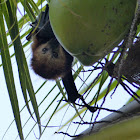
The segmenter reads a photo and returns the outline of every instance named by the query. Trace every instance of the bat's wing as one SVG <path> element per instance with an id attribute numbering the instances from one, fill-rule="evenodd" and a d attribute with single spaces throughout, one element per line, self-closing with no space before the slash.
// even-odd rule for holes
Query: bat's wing
<path id="1" fill-rule="evenodd" d="M 48 41 L 53 38 L 55 38 L 55 36 L 53 32 L 50 24 L 49 15 L 49 7 L 47 3 L 46 7 L 45 12 L 41 12 L 37 19 L 31 24 L 32 28 L 32 30 L 26 38 L 28 40 L 30 40 L 32 35 L 33 35 L 35 34 L 38 39 L 42 39 L 40 40 L 45 42 L 44 43 Z"/>
<path id="2" fill-rule="evenodd" d="M 76 88 L 72 74 L 72 71 L 70 71 L 70 73 L 69 71 L 63 79 L 62 77 L 62 81 L 66 90 L 68 97 L 68 101 L 72 102 L 70 103 L 75 103 L 76 99 L 82 96 L 80 94 L 79 95 L 77 89 Z"/>
<path id="3" fill-rule="evenodd" d="M 83 106 L 88 108 L 90 112 L 94 113 L 97 109 L 97 107 L 93 107 L 87 104 L 84 99 L 82 95 L 78 94 L 78 92 L 76 88 L 72 74 L 72 71 L 71 71 L 68 73 L 67 74 L 63 79 L 62 77 L 62 81 L 66 90 L 68 97 L 68 101 L 72 103 L 75 103 L 76 99 L 79 98 L 81 99 L 84 105 Z"/>

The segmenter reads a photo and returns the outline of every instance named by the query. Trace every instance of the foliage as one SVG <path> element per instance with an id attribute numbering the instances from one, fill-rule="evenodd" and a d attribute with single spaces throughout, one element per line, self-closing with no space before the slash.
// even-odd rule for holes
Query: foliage
<path id="1" fill-rule="evenodd" d="M 102 71 L 106 68 L 105 65 L 106 62 L 103 58 L 102 62 L 101 60 L 92 67 L 83 67 L 76 59 L 73 65 L 73 74 L 79 92 L 89 104 L 98 108 L 97 113 L 93 114 L 83 107 L 81 109 L 80 105 L 81 103 L 77 101 L 77 105 L 67 103 L 63 101 L 66 94 L 63 86 L 60 79 L 56 83 L 44 80 L 35 87 L 34 80 L 32 83 L 31 71 L 27 63 L 27 58 L 26 53 L 31 50 L 28 49 L 31 42 L 27 42 L 25 38 L 30 31 L 29 27 L 30 23 L 34 21 L 37 15 L 39 15 L 40 11 L 46 9 L 43 3 L 44 1 L 46 5 L 46 0 L 38 0 L 36 3 L 32 0 L 21 0 L 17 1 L 11 0 L 6 0 L 8 1 L 0 0 L 0 45 L 1 57 L 2 61 L 0 69 L 3 69 L 11 104 L 12 106 L 13 114 L 15 119 L 11 124 L 7 130 L 3 137 L 3 140 L 9 130 L 14 121 L 15 121 L 20 139 L 27 139 L 31 134 L 38 124 L 39 134 L 38 136 L 40 139 L 44 132 L 48 133 L 48 128 L 53 129 L 54 125 L 52 122 L 56 119 L 59 115 L 64 113 L 64 117 L 62 114 L 62 120 L 57 120 L 60 126 L 56 126 L 55 131 L 59 132 L 62 128 L 66 133 L 71 125 L 72 126 L 72 121 L 84 122 L 88 121 L 90 123 L 97 119 L 100 114 L 100 110 L 105 110 L 111 112 L 116 112 L 112 109 L 103 108 L 103 105 L 109 95 L 114 94 L 118 85 L 118 81 L 112 78 L 108 75 L 107 71 Z M 19 76 L 20 86 L 24 99 L 26 105 L 21 108 L 20 103 L 18 99 L 19 92 L 16 88 L 16 84 L 14 75 L 12 67 L 11 59 L 15 56 L 18 68 L 17 72 Z M 105 57 L 115 63 L 116 63 L 119 55 L 122 48 L 118 46 L 112 53 Z M 20 115 L 28 108 L 29 117 L 23 124 L 22 119 L 23 115 Z M 24 129 L 30 121 L 34 123 L 26 135 Z M 74 136 L 79 132 L 79 128 L 83 126 L 78 123 L 74 129 Z M 139 95 L 139 91 L 136 86 L 134 90 Z M 12 55 L 10 51 L 14 47 L 14 52 Z M 67 119 L 63 124 L 63 120 L 67 115 Z M 46 123 L 40 123 L 44 120 L 48 122 Z M 21 14 L 19 19 L 18 16 L 18 12 Z M 133 97 L 137 98 L 136 93 Z M 124 85 L 124 90 L 126 87 Z M 53 125 L 51 128 L 51 123 Z M 22 7 L 23 11 L 21 12 Z M 129 92 L 131 95 L 132 96 L 131 92 Z M 41 98 L 40 100 L 37 98 Z"/>

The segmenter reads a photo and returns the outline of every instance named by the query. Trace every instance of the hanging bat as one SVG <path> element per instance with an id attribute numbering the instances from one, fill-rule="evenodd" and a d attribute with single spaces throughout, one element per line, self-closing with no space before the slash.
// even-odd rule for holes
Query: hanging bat
<path id="1" fill-rule="evenodd" d="M 73 58 L 61 45 L 57 40 L 52 30 L 49 19 L 49 8 L 47 4 L 45 12 L 42 12 L 35 22 L 30 25 L 34 28 L 32 30 L 27 37 L 27 40 L 33 39 L 32 48 L 33 56 L 31 61 L 31 65 L 33 69 L 35 72 L 36 73 L 42 77 L 49 80 L 57 80 L 58 78 L 62 78 L 62 81 L 66 90 L 68 97 L 68 101 L 72 103 L 75 103 L 76 99 L 79 98 L 83 101 L 84 105 L 85 106 L 93 112 L 97 110 L 93 107 L 91 107 L 87 104 L 86 103 L 83 98 L 78 92 L 76 88 L 72 74 L 72 66 Z"/>

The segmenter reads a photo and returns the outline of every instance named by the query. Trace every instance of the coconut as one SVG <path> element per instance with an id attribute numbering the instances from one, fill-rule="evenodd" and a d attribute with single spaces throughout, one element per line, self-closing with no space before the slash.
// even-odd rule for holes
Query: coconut
<path id="1" fill-rule="evenodd" d="M 93 65 L 97 61 L 102 58 L 112 50 L 121 40 L 125 38 L 128 33 L 134 16 L 136 4 L 137 0 L 50 0 L 49 5 L 49 13 L 51 25 L 54 32 L 58 40 L 61 44 L 71 55 L 75 57 L 84 65 Z"/>

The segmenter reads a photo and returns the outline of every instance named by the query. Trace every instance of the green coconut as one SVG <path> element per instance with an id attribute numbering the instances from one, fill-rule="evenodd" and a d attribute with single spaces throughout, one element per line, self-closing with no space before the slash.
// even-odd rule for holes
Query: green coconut
<path id="1" fill-rule="evenodd" d="M 75 57 L 84 65 L 92 65 L 97 61 L 102 58 L 116 46 L 128 33 L 134 16 L 137 0 L 49 0 L 49 13 L 51 25 L 54 32 L 58 40 L 61 44 L 69 53 Z"/>

